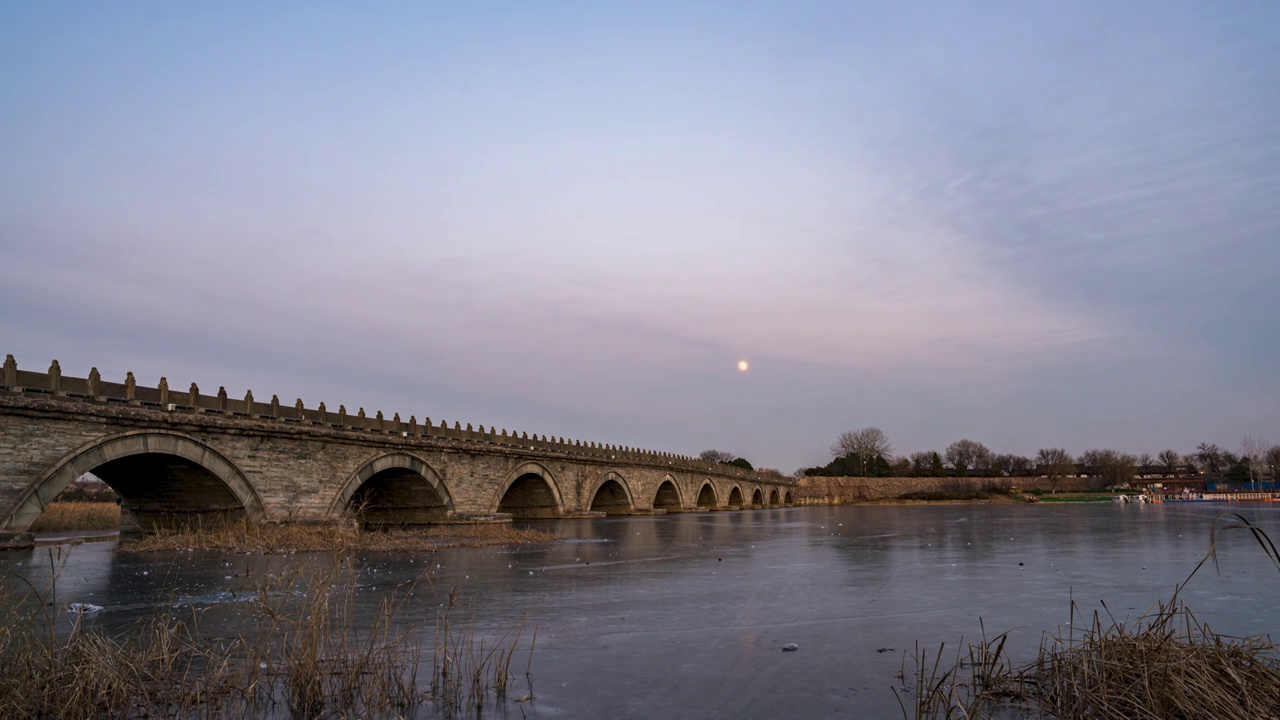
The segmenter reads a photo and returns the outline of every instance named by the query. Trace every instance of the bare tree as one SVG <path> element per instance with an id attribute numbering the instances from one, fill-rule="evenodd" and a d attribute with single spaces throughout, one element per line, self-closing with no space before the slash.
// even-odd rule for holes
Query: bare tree
<path id="1" fill-rule="evenodd" d="M 938 453 L 930 451 L 916 452 L 911 455 L 912 469 L 913 476 L 921 477 L 935 477 L 943 475 L 943 465 L 941 456 Z"/>
<path id="2" fill-rule="evenodd" d="M 1149 472 L 1150 468 L 1155 465 L 1155 459 L 1150 453 L 1143 453 L 1138 456 L 1137 461 L 1140 473 L 1144 473 Z"/>
<path id="3" fill-rule="evenodd" d="M 1031 475 L 1034 468 L 1034 463 L 1030 458 L 1023 456 L 1015 455 L 1012 460 L 1010 470 L 1010 475 L 1021 477 Z"/>
<path id="4" fill-rule="evenodd" d="M 910 459 L 904 456 L 897 456 L 889 463 L 894 476 L 903 477 L 910 477 L 912 474 L 912 463 Z"/>
<path id="5" fill-rule="evenodd" d="M 882 457 L 891 455 L 893 451 L 893 446 L 884 432 L 879 427 L 869 426 L 864 428 L 842 432 L 831 450 L 833 458 L 850 457 L 858 459 L 864 476 L 867 466 L 876 456 Z"/>
<path id="6" fill-rule="evenodd" d="M 952 464 L 956 471 L 957 476 L 967 475 L 971 470 L 984 471 L 991 467 L 992 455 L 989 449 L 982 443 L 967 439 L 963 439 L 948 446 L 945 453 L 946 460 Z"/>
<path id="7" fill-rule="evenodd" d="M 736 454 L 714 449 L 709 449 L 703 451 L 699 456 L 701 460 L 710 463 L 728 463 L 734 461 L 738 457 Z"/>
<path id="8" fill-rule="evenodd" d="M 1092 477 L 1100 474 L 1102 465 L 1104 461 L 1104 453 L 1108 451 L 1090 449 L 1083 452 L 1080 457 L 1080 464 L 1084 466 L 1085 471 Z"/>
<path id="9" fill-rule="evenodd" d="M 1119 486 L 1126 485 L 1134 479 L 1138 461 L 1135 456 L 1110 449 L 1088 450 L 1080 456 L 1083 463 L 1088 466 L 1090 476 L 1098 479 L 1097 486 L 1102 487 Z"/>
<path id="10" fill-rule="evenodd" d="M 1032 466 L 1032 461 L 1028 458 L 1022 456 L 1010 454 L 999 454 L 992 458 L 991 465 L 1005 475 L 1012 477 L 1024 476 L 1030 473 Z"/>
<path id="11" fill-rule="evenodd" d="M 1194 453 L 1192 454 L 1187 454 L 1182 456 L 1182 462 L 1188 472 L 1194 474 L 1199 472 L 1198 460 Z"/>
<path id="12" fill-rule="evenodd" d="M 851 455 L 862 457 L 870 457 L 876 455 L 890 455 L 893 451 L 893 446 L 884 432 L 879 427 L 869 426 L 861 429 L 846 431 L 841 434 L 831 449 L 833 457 L 839 457 Z"/>
<path id="13" fill-rule="evenodd" d="M 1045 474 L 1052 492 L 1056 493 L 1058 482 L 1064 477 L 1074 471 L 1075 463 L 1073 459 L 1063 448 L 1047 448 L 1038 450 L 1036 461 L 1041 472 Z"/>
<path id="14" fill-rule="evenodd" d="M 1280 444 L 1269 449 L 1266 456 L 1266 460 L 1273 480 L 1280 477 Z"/>
<path id="15" fill-rule="evenodd" d="M 1224 468 L 1225 459 L 1223 451 L 1216 444 L 1201 442 L 1196 448 L 1195 457 L 1201 466 L 1210 473 L 1215 474 L 1221 472 Z"/>
<path id="16" fill-rule="evenodd" d="M 911 453 L 912 469 L 912 474 L 917 477 L 925 477 L 929 476 L 929 466 L 931 457 L 931 453 L 923 451 L 919 451 Z"/>
<path id="17" fill-rule="evenodd" d="M 1136 474 L 1137 458 L 1131 454 L 1123 453 L 1118 453 L 1114 461 L 1107 469 L 1107 477 L 1110 485 L 1126 485 L 1134 479 Z"/>
<path id="18" fill-rule="evenodd" d="M 1268 443 L 1260 437 L 1250 436 L 1245 436 L 1240 443 L 1242 457 L 1247 460 L 1249 467 L 1250 482 L 1256 482 L 1263 477 L 1263 468 L 1265 464 L 1269 447 Z"/>
<path id="19" fill-rule="evenodd" d="M 992 457 L 992 466 L 1002 475 L 1007 475 L 1012 476 L 1013 472 L 1014 456 L 1011 454 L 998 454 Z"/>
<path id="20" fill-rule="evenodd" d="M 1157 457 L 1159 461 L 1165 468 L 1168 474 L 1172 476 L 1176 475 L 1177 467 L 1180 461 L 1180 457 L 1178 453 L 1170 448 L 1159 453 Z"/>

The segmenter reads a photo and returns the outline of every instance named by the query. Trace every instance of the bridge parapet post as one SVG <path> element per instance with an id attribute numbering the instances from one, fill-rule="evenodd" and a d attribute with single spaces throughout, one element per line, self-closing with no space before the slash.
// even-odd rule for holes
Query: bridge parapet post
<path id="1" fill-rule="evenodd" d="M 130 404 L 138 405 L 136 382 L 134 375 L 131 371 L 126 373 L 125 386 L 125 400 Z"/>
<path id="2" fill-rule="evenodd" d="M 225 412 L 228 408 L 228 397 L 227 392 L 224 386 L 220 386 L 217 396 L 217 410 Z"/>
<path id="3" fill-rule="evenodd" d="M 12 388 L 17 386 L 17 366 L 15 358 L 12 354 L 7 354 L 3 369 L 3 376 L 4 386 Z"/>

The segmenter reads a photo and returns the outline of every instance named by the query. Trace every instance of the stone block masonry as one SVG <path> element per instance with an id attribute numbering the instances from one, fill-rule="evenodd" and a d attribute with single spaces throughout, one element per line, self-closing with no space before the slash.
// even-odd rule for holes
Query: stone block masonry
<path id="1" fill-rule="evenodd" d="M 674 454 L 466 425 L 364 412 L 328 411 L 323 403 L 309 410 L 303 403 L 257 402 L 250 390 L 240 400 L 221 387 L 215 396 L 203 395 L 193 382 L 189 391 L 170 391 L 166 377 L 154 387 L 139 386 L 131 372 L 119 383 L 103 380 L 94 368 L 85 379 L 65 376 L 56 360 L 47 372 L 20 371 L 11 355 L 5 360 L 0 396 L 0 531 L 23 533 L 43 510 L 73 479 L 89 471 L 105 480 L 121 496 L 127 530 L 148 530 L 163 526 L 245 516 L 287 521 L 317 521 L 352 515 L 374 525 L 491 520 L 513 517 L 566 517 L 605 514 L 692 511 L 711 497 L 713 510 L 742 506 L 742 498 L 760 499 L 763 507 L 790 503 L 793 481 Z"/>

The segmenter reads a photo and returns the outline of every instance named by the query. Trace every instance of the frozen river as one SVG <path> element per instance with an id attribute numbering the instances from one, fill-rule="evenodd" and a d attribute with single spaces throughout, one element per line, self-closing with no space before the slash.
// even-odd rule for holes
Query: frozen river
<path id="1" fill-rule="evenodd" d="M 463 602 L 473 607 L 481 628 L 495 628 L 527 612 L 538 633 L 533 662 L 535 700 L 521 707 L 527 717 L 743 718 L 748 717 L 901 717 L 892 693 L 905 649 L 976 638 L 981 617 L 989 633 L 1010 631 L 1016 656 L 1030 658 L 1044 631 L 1066 622 L 1070 597 L 1090 614 L 1103 600 L 1118 618 L 1137 616 L 1173 591 L 1206 552 L 1213 518 L 1226 510 L 1241 512 L 1280 542 L 1280 508 L 1272 506 L 1041 504 L 803 508 L 544 523 L 570 540 L 525 548 L 457 549 L 430 555 L 361 555 L 361 593 L 372 599 L 430 566 L 435 575 L 428 604 L 455 585 Z M 58 583 L 59 602 L 88 602 L 103 606 L 94 623 L 122 626 L 174 601 L 217 609 L 245 584 L 244 576 L 282 565 L 325 561 L 300 555 L 269 558 L 199 553 L 138 556 L 115 553 L 113 543 L 72 547 Z M 1199 617 L 1223 633 L 1269 633 L 1280 626 L 1280 575 L 1244 533 L 1229 533 L 1220 543 L 1220 575 L 1209 565 L 1196 576 L 1182 596 Z M 39 551 L 0 554 L 3 564 L 39 584 L 47 579 L 49 556 Z M 782 653 L 785 643 L 797 643 L 798 652 Z"/>

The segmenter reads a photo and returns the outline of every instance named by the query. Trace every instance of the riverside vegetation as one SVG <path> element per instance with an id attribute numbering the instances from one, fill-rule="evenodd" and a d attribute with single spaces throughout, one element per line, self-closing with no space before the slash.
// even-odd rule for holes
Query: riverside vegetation
<path id="1" fill-rule="evenodd" d="M 1221 529 L 1250 531 L 1272 564 L 1280 570 L 1280 553 L 1266 534 L 1240 515 L 1222 516 L 1212 526 L 1209 550 L 1167 602 L 1160 602 L 1133 623 L 1117 622 L 1103 602 L 1103 611 L 1087 619 L 1072 600 L 1069 626 L 1043 638 L 1037 658 L 1019 665 L 1006 652 L 1007 633 L 979 640 L 944 662 L 945 644 L 931 656 L 917 645 L 910 657 L 904 656 L 901 693 L 896 689 L 904 719 L 927 720 L 992 719 L 1009 717 L 1069 720 L 1187 719 L 1211 717 L 1227 720 L 1280 717 L 1280 661 L 1270 637 L 1231 637 L 1216 633 L 1179 600 L 1179 593 L 1208 561 L 1216 561 L 1217 532 Z M 910 696 L 910 714 L 902 696 Z"/>
<path id="2" fill-rule="evenodd" d="M 0 594 L 0 718 L 250 718 L 479 717 L 486 707 L 505 702 L 513 680 L 512 665 L 518 652 L 528 656 L 523 669 L 527 692 L 515 702 L 531 700 L 532 681 L 529 672 L 536 637 L 520 619 L 488 639 L 479 634 L 473 622 L 458 622 L 459 603 L 456 589 L 440 604 L 420 577 L 380 599 L 372 611 L 366 606 L 357 611 L 357 570 L 348 560 L 322 571 L 269 573 L 228 607 L 236 613 L 232 623 L 208 629 L 202 621 L 203 611 L 162 605 L 147 622 L 126 632 L 111 634 L 96 629 L 76 607 L 59 607 L 56 592 L 57 565 L 63 554 L 48 550 L 55 579 L 43 590 L 28 585 L 23 593 L 10 582 Z M 434 636 L 403 633 L 403 627 L 434 627 Z"/>
<path id="3" fill-rule="evenodd" d="M 356 550 L 374 552 L 427 552 L 456 547 L 476 547 L 500 544 L 524 544 L 553 541 L 557 537 L 548 531 L 514 527 L 508 523 L 430 526 L 409 528 L 367 529 L 354 520 L 334 523 L 316 524 L 279 523 L 242 519 L 208 526 L 184 526 L 174 529 L 161 529 L 126 544 L 122 549 L 131 552 L 149 552 L 196 549 L 265 554 L 284 552 L 343 552 Z"/>
<path id="4" fill-rule="evenodd" d="M 31 532 L 116 530 L 120 528 L 121 520 L 120 507 L 113 501 L 59 501 L 51 502 L 37 518 L 31 527 Z"/>
<path id="5" fill-rule="evenodd" d="M 1051 490 L 1056 490 L 1059 482 L 1068 477 L 1088 478 L 1095 489 L 1123 486 L 1141 477 L 1179 478 L 1232 483 L 1257 483 L 1280 482 L 1280 445 L 1272 445 L 1259 436 L 1247 436 L 1241 439 L 1238 453 L 1204 441 L 1185 455 L 1169 448 L 1154 455 L 1148 453 L 1132 454 L 1112 449 L 1088 449 L 1074 456 L 1063 448 L 1042 448 L 1032 457 L 991 451 L 984 443 L 965 438 L 952 443 L 942 451 L 916 451 L 907 456 L 894 454 L 894 446 L 886 433 L 875 425 L 843 432 L 831 447 L 831 460 L 825 465 L 797 469 L 792 476 L 798 479 L 806 477 L 914 477 L 991 478 L 1035 476 L 1044 478 Z M 751 467 L 751 463 L 730 453 L 709 449 L 701 454 L 702 460 Z M 759 469 L 763 472 L 780 474 L 777 470 Z"/>
<path id="6" fill-rule="evenodd" d="M 280 552 L 344 552 L 357 550 L 375 552 L 427 552 L 456 547 L 476 547 L 500 544 L 527 544 L 553 541 L 557 536 L 544 530 L 514 527 L 508 523 L 465 525 L 444 525 L 407 528 L 368 529 L 354 521 L 314 524 L 279 523 L 241 519 L 202 526 L 185 525 L 171 529 L 161 529 L 123 545 L 122 550 L 133 552 L 150 552 L 196 549 L 265 554 Z M 32 526 L 33 532 L 117 530 L 121 521 L 120 507 L 114 502 L 88 501 L 57 501 L 50 503 Z"/>

